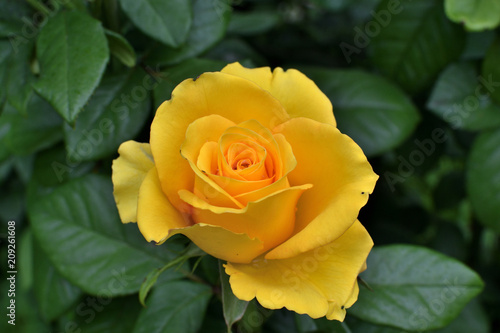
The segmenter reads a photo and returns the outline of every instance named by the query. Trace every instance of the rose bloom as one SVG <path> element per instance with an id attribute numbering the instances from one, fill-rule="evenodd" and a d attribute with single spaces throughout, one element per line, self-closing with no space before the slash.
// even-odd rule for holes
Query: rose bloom
<path id="1" fill-rule="evenodd" d="M 172 98 L 159 107 L 151 126 L 150 143 L 124 142 L 119 149 L 120 156 L 113 163 L 114 194 L 121 220 L 125 223 L 136 222 L 145 239 L 160 244 L 175 234 L 184 234 L 205 252 L 226 262 L 225 271 L 230 277 L 231 288 L 237 298 L 248 301 L 255 297 L 262 306 L 271 309 L 286 308 L 314 318 L 324 317 L 343 321 L 346 310 L 357 300 L 358 292 L 357 275 L 366 268 L 366 259 L 373 245 L 369 234 L 357 219 L 360 208 L 366 204 L 378 178 L 358 144 L 337 129 L 330 101 L 311 80 L 297 70 L 288 70 L 263 68 L 249 69 L 234 62 L 219 72 L 204 73 L 195 80 L 187 78 L 172 91 Z"/>

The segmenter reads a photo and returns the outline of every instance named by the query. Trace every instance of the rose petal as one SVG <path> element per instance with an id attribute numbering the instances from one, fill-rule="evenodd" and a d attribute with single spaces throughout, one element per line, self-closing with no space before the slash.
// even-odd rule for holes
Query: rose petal
<path id="1" fill-rule="evenodd" d="M 196 175 L 195 187 L 195 193 L 209 203 L 216 206 L 222 207 L 243 208 L 248 202 L 258 200 L 290 186 L 288 180 L 284 177 L 279 178 L 275 177 L 252 181 L 247 181 L 227 165 L 229 172 L 234 178 L 216 175 L 214 171 L 217 167 L 213 159 L 218 158 L 217 154 L 220 153 L 216 140 L 220 139 L 222 145 L 228 145 L 238 138 L 245 136 L 245 140 L 252 139 L 266 149 L 270 158 L 274 159 L 273 164 L 280 176 L 285 176 L 297 165 L 291 148 L 283 135 L 279 134 L 274 135 L 255 120 L 246 121 L 235 126 L 232 122 L 218 115 L 210 115 L 199 119 L 190 124 L 186 132 L 186 138 L 181 147 L 181 155 L 187 159 Z"/>
<path id="2" fill-rule="evenodd" d="M 227 132 L 221 136 L 219 144 L 219 155 L 218 157 L 220 165 L 219 170 L 222 175 L 230 178 L 237 177 L 242 180 L 253 181 L 257 181 L 270 178 L 274 175 L 268 175 L 266 169 L 266 158 L 272 158 L 272 156 L 268 156 L 266 148 L 260 145 L 247 135 L 228 133 Z M 234 169 L 235 163 L 242 159 L 247 159 L 251 164 L 249 168 L 242 170 L 238 169 Z M 232 176 L 236 173 L 236 177 Z"/>
<path id="3" fill-rule="evenodd" d="M 201 223 L 181 229 L 172 229 L 170 236 L 181 233 L 185 235 L 205 252 L 217 258 L 234 262 L 249 262 L 262 252 L 262 242 L 256 238 L 251 238 L 245 234 L 237 234 L 218 226 L 210 225 Z"/>
<path id="4" fill-rule="evenodd" d="M 346 309 L 350 308 L 357 300 L 359 292 L 359 286 L 356 280 L 353 286 L 350 297 L 346 301 L 344 307 L 340 306 L 340 308 L 336 302 L 329 303 L 329 308 L 327 313 L 326 318 L 330 320 L 336 320 L 343 321 L 345 317 L 346 313 Z"/>
<path id="5" fill-rule="evenodd" d="M 373 245 L 371 238 L 360 222 L 356 221 L 344 234 L 333 242 L 295 257 L 286 259 L 269 260 L 263 259 L 247 264 L 226 263 L 226 272 L 230 277 L 230 283 L 235 296 L 242 300 L 249 301 L 255 297 L 262 306 L 271 309 L 278 309 L 283 307 L 301 314 L 307 314 L 314 319 L 325 316 L 329 319 L 343 320 L 345 315 L 345 308 L 351 306 L 357 296 L 356 278 Z"/>
<path id="6" fill-rule="evenodd" d="M 221 227 L 201 224 L 192 225 L 192 222 L 187 215 L 182 214 L 176 210 L 162 191 L 156 168 L 152 168 L 148 173 L 140 189 L 138 212 L 138 227 L 145 238 L 149 241 L 154 241 L 159 245 L 175 234 L 183 234 L 190 238 L 197 245 L 206 252 L 218 258 L 234 261 L 242 260 L 248 262 L 257 256 L 262 252 L 262 242 L 257 239 L 251 239 L 245 234 L 236 234 Z"/>
<path id="7" fill-rule="evenodd" d="M 198 168 L 193 162 L 189 160 L 188 162 L 190 167 L 192 171 L 195 175 L 194 190 L 194 194 L 205 201 L 215 206 L 223 207 L 236 208 L 242 208 L 245 206 L 234 198 L 224 189 L 213 180 L 205 173 L 198 169 Z M 232 181 L 231 179 L 227 178 L 228 181 Z"/>
<path id="8" fill-rule="evenodd" d="M 287 176 L 291 185 L 309 183 L 314 184 L 314 188 L 304 194 L 298 203 L 297 210 L 296 228 L 292 237 L 266 255 L 267 259 L 289 258 L 301 253 L 329 243 L 342 235 L 356 219 L 362 206 L 366 204 L 369 195 L 373 190 L 378 176 L 374 173 L 360 147 L 347 136 L 340 133 L 335 127 L 305 118 L 294 118 L 278 127 L 273 131 L 283 134 L 292 147 L 298 166 Z"/>
<path id="9" fill-rule="evenodd" d="M 274 177 L 272 178 L 264 179 L 260 181 L 246 181 L 238 180 L 226 177 L 208 174 L 207 176 L 227 191 L 227 193 L 234 197 L 236 199 L 244 206 L 250 201 L 244 198 L 240 200 L 239 197 L 245 195 L 250 192 L 251 193 L 267 186 L 273 184 Z M 259 199 L 264 196 L 260 196 Z"/>
<path id="10" fill-rule="evenodd" d="M 128 141 L 121 144 L 118 150 L 120 156 L 112 162 L 112 179 L 114 186 L 114 196 L 120 217 L 123 223 L 133 222 L 137 222 L 137 210 L 139 190 L 141 185 L 149 170 L 154 167 L 154 163 L 149 143 L 140 143 L 133 141 Z"/>
<path id="11" fill-rule="evenodd" d="M 281 243 L 289 237 L 294 230 L 295 210 L 297 202 L 304 191 L 311 188 L 311 185 L 304 185 L 296 187 L 288 188 L 275 193 L 258 201 L 248 203 L 246 207 L 242 209 L 235 209 L 212 206 L 189 191 L 181 190 L 179 194 L 181 198 L 193 207 L 192 213 L 192 217 L 195 222 L 220 226 L 235 233 L 245 233 L 251 238 L 257 238 L 263 242 L 262 252 L 257 254 L 258 255 Z"/>
<path id="12" fill-rule="evenodd" d="M 185 138 L 180 147 L 182 156 L 187 159 L 192 161 L 196 161 L 204 144 L 208 142 L 218 142 L 220 138 L 224 133 L 228 127 L 235 126 L 235 123 L 219 115 L 208 115 L 210 116 L 201 117 L 190 124 L 183 135 Z"/>
<path id="13" fill-rule="evenodd" d="M 244 135 L 252 139 L 266 149 L 269 155 L 265 163 L 267 174 L 271 176 L 274 175 L 276 180 L 283 176 L 283 163 L 280 151 L 279 146 L 270 130 L 261 125 L 258 121 L 251 119 L 227 129 L 226 134 L 235 134 Z M 247 170 L 247 172 L 242 172 L 236 173 L 230 168 L 228 164 L 223 164 L 222 167 L 224 167 L 226 173 L 236 179 L 241 175 L 242 180 L 246 179 L 250 181 L 249 177 L 244 177 L 256 170 Z"/>
<path id="14" fill-rule="evenodd" d="M 180 154 L 188 161 L 188 168 L 190 167 L 195 177 L 195 182 L 192 188 L 187 189 L 190 190 L 195 189 L 196 194 L 215 205 L 237 208 L 244 207 L 221 187 L 218 185 L 207 176 L 207 170 L 199 169 L 198 165 L 210 166 L 212 169 L 212 161 L 206 160 L 215 157 L 207 150 L 210 146 L 203 148 L 207 143 L 218 141 L 220 137 L 228 127 L 235 125 L 233 122 L 219 115 L 210 115 L 198 119 L 191 123 L 188 127 L 185 134 L 185 139 L 181 146 Z M 198 159 L 203 151 L 202 160 Z"/>
<path id="15" fill-rule="evenodd" d="M 163 103 L 158 109 L 151 127 L 151 147 L 163 190 L 172 204 L 180 210 L 185 212 L 189 211 L 189 207 L 178 197 L 178 191 L 182 189 L 192 190 L 195 178 L 187 162 L 180 156 L 179 151 L 189 124 L 198 119 L 215 113 L 236 123 L 246 121 L 250 115 L 264 126 L 270 128 L 287 120 L 289 116 L 278 101 L 251 81 L 232 75 L 221 73 L 205 73 L 195 80 L 188 79 L 179 84 L 172 93 L 172 99 Z"/>
<path id="16" fill-rule="evenodd" d="M 269 91 L 275 98 L 279 100 L 291 117 L 306 117 L 321 122 L 337 126 L 333 115 L 331 102 L 317 86 L 315 83 L 300 72 L 294 69 L 290 69 L 286 71 L 278 67 L 272 73 L 269 67 L 254 68 L 252 69 L 243 67 L 238 63 L 232 63 L 223 68 L 221 72 L 241 77 L 253 81 L 265 90 Z"/>
<path id="17" fill-rule="evenodd" d="M 217 157 L 218 146 L 217 142 L 211 141 L 205 143 L 201 148 L 198 157 L 196 164 L 197 168 L 204 173 L 209 174 L 214 174 L 218 172 Z"/>
<path id="18" fill-rule="evenodd" d="M 159 244 L 163 243 L 169 236 L 171 229 L 187 227 L 192 224 L 187 217 L 180 213 L 169 201 L 162 191 L 156 168 L 154 166 L 147 174 L 140 188 L 137 212 L 137 223 L 140 231 L 148 242 L 153 241 Z"/>

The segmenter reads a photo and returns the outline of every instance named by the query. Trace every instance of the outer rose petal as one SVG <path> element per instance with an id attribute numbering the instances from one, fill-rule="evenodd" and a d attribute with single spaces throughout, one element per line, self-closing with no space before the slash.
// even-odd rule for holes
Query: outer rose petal
<path id="1" fill-rule="evenodd" d="M 123 223 L 133 222 L 137 222 L 137 209 L 139 190 L 141 185 L 149 170 L 154 167 L 154 163 L 149 143 L 140 143 L 133 141 L 128 141 L 121 144 L 118 150 L 120 156 L 113 161 L 112 170 L 112 179 L 114 186 L 114 197 L 116 202 L 120 217 Z"/>
<path id="2" fill-rule="evenodd" d="M 156 167 L 153 167 L 148 173 L 143 182 L 140 188 L 137 212 L 138 228 L 148 242 L 153 241 L 159 244 L 163 243 L 168 237 L 171 229 L 178 228 L 182 228 L 192 224 L 187 217 L 182 215 L 169 201 L 162 191 Z"/>
<path id="3" fill-rule="evenodd" d="M 267 259 L 289 258 L 329 243 L 341 236 L 348 227 L 356 220 L 360 210 L 366 203 L 369 195 L 373 190 L 378 176 L 374 173 L 361 148 L 347 136 L 340 133 L 337 128 L 305 118 L 295 118 L 277 127 L 274 131 L 283 134 L 291 145 L 297 161 L 297 166 L 288 176 L 291 185 L 309 183 L 315 186 L 302 196 L 297 207 L 296 228 L 293 236 L 285 242 L 266 254 Z"/>
<path id="4" fill-rule="evenodd" d="M 224 260 L 250 262 L 254 258 L 261 252 L 263 246 L 261 241 L 255 238 L 251 238 L 244 234 L 237 234 L 218 226 L 209 225 L 201 223 L 181 229 L 172 229 L 169 236 L 180 233 L 185 235 L 199 247 L 210 255 Z"/>
<path id="5" fill-rule="evenodd" d="M 279 100 L 291 117 L 304 117 L 336 126 L 335 119 L 332 110 L 332 106 L 330 101 L 314 82 L 300 72 L 294 69 L 290 69 L 286 71 L 278 67 L 272 73 L 269 67 L 264 67 L 251 69 L 241 66 L 238 62 L 227 65 L 221 72 L 230 74 L 244 78 L 253 81 L 265 90 L 269 91 L 275 98 Z"/>
<path id="6" fill-rule="evenodd" d="M 239 124 L 248 119 L 249 115 L 267 128 L 272 128 L 290 118 L 281 105 L 275 98 L 252 82 L 236 76 L 217 72 L 219 73 L 205 73 L 195 80 L 189 79 L 184 81 L 175 88 L 172 94 L 172 99 L 163 103 L 158 109 L 151 127 L 151 147 L 162 186 L 164 192 L 175 207 L 184 212 L 189 212 L 189 206 L 178 197 L 178 191 L 182 189 L 192 190 L 194 183 L 194 176 L 188 163 L 179 153 L 188 126 L 197 119 L 213 114 L 217 114 Z"/>
<path id="7" fill-rule="evenodd" d="M 278 309 L 283 307 L 301 314 L 307 314 L 314 319 L 325 316 L 329 319 L 343 320 L 345 315 L 345 309 L 353 304 L 357 296 L 357 290 L 356 279 L 373 245 L 371 238 L 360 222 L 356 221 L 343 235 L 331 243 L 292 258 L 273 260 L 262 259 L 249 264 L 241 264 L 227 263 L 226 272 L 230 277 L 230 284 L 235 295 L 240 299 L 248 301 L 256 297 L 261 305 L 270 309 Z"/>
<path id="8" fill-rule="evenodd" d="M 251 238 L 256 238 L 263 242 L 263 246 L 262 251 L 249 259 L 251 260 L 266 251 L 285 241 L 291 234 L 294 230 L 295 212 L 296 204 L 303 192 L 311 188 L 310 184 L 285 189 L 275 193 L 256 202 L 250 202 L 244 209 L 235 209 L 212 206 L 189 191 L 183 190 L 179 192 L 181 198 L 193 206 L 192 217 L 196 223 L 200 223 L 214 225 L 222 227 L 235 233 L 245 233 Z M 232 260 L 232 262 L 247 263 L 250 261 Z M 203 249 L 210 254 L 212 251 Z"/>
<path id="9" fill-rule="evenodd" d="M 233 261 L 242 260 L 250 261 L 261 253 L 263 245 L 261 241 L 257 239 L 251 239 L 245 234 L 236 234 L 221 227 L 202 224 L 192 225 L 192 221 L 176 210 L 162 191 L 158 177 L 156 168 L 152 168 L 148 173 L 140 189 L 138 211 L 138 227 L 145 238 L 149 241 L 153 241 L 160 244 L 173 235 L 181 233 L 188 237 L 203 250 L 215 257 Z"/>

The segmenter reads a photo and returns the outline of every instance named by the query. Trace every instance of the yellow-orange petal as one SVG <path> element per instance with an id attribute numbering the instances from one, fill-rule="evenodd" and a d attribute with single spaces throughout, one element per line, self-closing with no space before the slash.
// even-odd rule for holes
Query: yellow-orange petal
<path id="1" fill-rule="evenodd" d="M 245 195 L 249 192 L 253 192 L 270 185 L 273 184 L 274 177 L 257 181 L 246 181 L 234 179 L 227 177 L 208 174 L 206 175 L 220 186 L 225 189 L 225 191 L 239 201 L 242 205 L 246 205 L 249 200 L 241 200 L 237 198 L 241 195 Z M 258 199 L 262 198 L 264 196 L 260 196 Z"/>
<path id="2" fill-rule="evenodd" d="M 245 68 L 236 62 L 226 66 L 221 72 L 230 74 L 244 78 L 253 81 L 265 90 L 269 91 L 275 98 L 279 100 L 291 117 L 306 117 L 321 122 L 336 126 L 331 103 L 327 96 L 319 89 L 315 83 L 299 71 L 292 69 L 285 71 L 281 68 L 275 68 L 272 73 L 269 67 L 253 68 L 255 69 Z"/>
<path id="3" fill-rule="evenodd" d="M 371 238 L 360 222 L 356 221 L 343 235 L 331 243 L 304 253 L 292 258 L 271 260 L 261 259 L 248 264 L 227 263 L 226 272 L 230 277 L 231 288 L 236 296 L 242 300 L 249 301 L 255 297 L 262 306 L 271 309 L 278 309 L 283 307 L 301 314 L 307 314 L 314 319 L 325 316 L 329 319 L 343 320 L 345 315 L 345 308 L 352 304 L 356 286 L 356 280 L 361 267 L 364 263 L 373 245 Z"/>
<path id="4" fill-rule="evenodd" d="M 180 155 L 187 160 L 190 171 L 195 175 L 193 187 L 188 189 L 190 191 L 194 189 L 195 193 L 205 200 L 215 205 L 237 208 L 244 207 L 225 190 L 215 182 L 209 178 L 206 168 L 212 169 L 213 165 L 214 151 L 209 151 L 217 146 L 216 142 L 228 127 L 236 125 L 233 122 L 219 115 L 210 115 L 194 120 L 188 127 L 185 134 L 185 139 L 180 148 Z M 202 166 L 201 170 L 198 166 Z"/>
<path id="5" fill-rule="evenodd" d="M 193 162 L 197 161 L 202 148 L 207 142 L 218 142 L 220 137 L 221 137 L 227 128 L 235 125 L 235 123 L 219 115 L 214 114 L 199 118 L 192 122 L 188 127 L 186 131 L 183 135 L 184 140 L 179 148 L 183 157 Z"/>
<path id="6" fill-rule="evenodd" d="M 340 306 L 340 308 L 336 302 L 329 303 L 329 308 L 327 313 L 326 318 L 330 320 L 336 320 L 343 321 L 346 315 L 346 309 L 350 308 L 357 300 L 359 292 L 359 286 L 356 280 L 353 287 L 349 297 L 345 303 L 344 307 Z"/>
<path id="7" fill-rule="evenodd" d="M 157 174 L 156 168 L 152 168 L 148 173 L 140 189 L 138 212 L 138 226 L 141 232 L 147 241 L 153 241 L 160 244 L 175 234 L 183 234 L 190 238 L 197 245 L 206 252 L 218 258 L 225 260 L 249 262 L 262 252 L 262 242 L 257 239 L 251 239 L 245 234 L 236 234 L 221 227 L 201 224 L 194 225 L 188 216 L 177 211 L 169 201 L 167 197 L 163 194 Z"/>
<path id="8" fill-rule="evenodd" d="M 153 241 L 159 244 L 163 243 L 169 236 L 170 231 L 173 229 L 186 227 L 192 224 L 188 216 L 182 214 L 172 205 L 162 191 L 156 168 L 154 166 L 147 174 L 140 188 L 137 213 L 137 223 L 140 231 L 148 242 Z"/>
<path id="9" fill-rule="evenodd" d="M 275 259 L 292 257 L 298 254 L 332 242 L 346 231 L 357 218 L 360 209 L 366 204 L 369 195 L 373 190 L 378 177 L 373 171 L 360 147 L 349 137 L 340 133 L 336 127 L 305 118 L 294 118 L 276 128 L 275 132 L 283 134 L 292 147 L 298 166 L 287 176 L 291 185 L 306 183 L 314 184 L 314 188 L 304 193 L 298 204 L 296 228 L 292 237 L 265 255 L 267 259 Z"/>
<path id="10" fill-rule="evenodd" d="M 273 166 L 276 173 L 273 179 L 268 179 L 267 184 L 263 181 L 259 183 L 255 182 L 243 182 L 223 177 L 207 175 L 216 182 L 242 204 L 245 205 L 249 202 L 258 200 L 279 191 L 289 187 L 290 185 L 286 176 L 290 172 L 294 169 L 297 163 L 290 145 L 282 134 L 272 134 L 255 121 L 251 120 L 238 125 L 239 127 L 230 127 L 228 131 L 244 133 L 246 131 L 240 131 L 241 127 L 254 132 L 254 138 L 258 141 L 263 143 L 269 153 L 269 158 L 274 158 Z M 266 186 L 258 186 L 260 185 L 268 185 Z"/>
<path id="11" fill-rule="evenodd" d="M 137 209 L 139 190 L 141 185 L 149 170 L 154 167 L 154 163 L 149 143 L 140 143 L 133 141 L 128 141 L 121 144 L 118 150 L 120 156 L 112 162 L 112 178 L 114 189 L 113 193 L 122 223 L 137 222 Z"/>
<path id="12" fill-rule="evenodd" d="M 176 87 L 172 93 L 172 99 L 163 103 L 158 109 L 151 127 L 150 143 L 163 190 L 172 204 L 180 210 L 186 212 L 190 209 L 178 196 L 178 191 L 182 189 L 192 190 L 195 178 L 188 163 L 179 153 L 188 126 L 197 119 L 214 114 L 219 115 L 236 123 L 244 122 L 250 115 L 264 126 L 270 128 L 287 120 L 289 116 L 278 101 L 251 81 L 232 75 L 220 73 L 204 73 L 195 80 L 189 79 L 184 81 Z"/>
<path id="13" fill-rule="evenodd" d="M 217 167 L 218 169 L 217 162 L 217 156 L 218 146 L 217 142 L 212 141 L 208 141 L 201 147 L 196 164 L 197 168 L 204 173 L 209 174 L 215 174 L 218 172 Z"/>
<path id="14" fill-rule="evenodd" d="M 271 195 L 254 202 L 249 202 L 245 208 L 241 209 L 233 209 L 229 208 L 212 206 L 189 191 L 181 190 L 179 194 L 181 198 L 192 206 L 192 218 L 197 223 L 216 225 L 222 227 L 235 233 L 242 233 L 246 234 L 251 238 L 256 238 L 262 241 L 263 245 L 262 251 L 257 256 L 281 243 L 288 238 L 294 229 L 295 213 L 295 207 L 299 198 L 305 190 L 311 189 L 311 185 L 304 185 L 281 190 Z"/>
<path id="15" fill-rule="evenodd" d="M 286 189 L 290 187 L 287 177 L 285 176 L 274 182 L 266 186 L 262 186 L 253 190 L 246 191 L 242 193 L 236 195 L 233 197 L 241 203 L 241 204 L 246 205 L 250 202 L 254 202 L 271 195 L 279 191 Z"/>
<path id="16" fill-rule="evenodd" d="M 262 242 L 256 238 L 251 238 L 244 234 L 234 233 L 219 226 L 209 225 L 201 223 L 192 226 L 180 229 L 172 229 L 169 236 L 176 234 L 183 234 L 186 236 L 205 252 L 217 258 L 228 261 L 235 262 L 242 262 L 247 263 L 254 259 L 258 254 L 262 253 Z"/>
<path id="17" fill-rule="evenodd" d="M 256 142 L 251 137 L 244 135 L 225 132 L 221 137 L 219 143 L 219 168 L 221 175 L 233 178 L 233 174 L 236 175 L 235 179 L 253 181 L 257 181 L 270 178 L 273 175 L 268 175 L 265 166 L 267 158 L 271 158 L 271 156 L 268 157 L 268 152 L 265 147 Z M 248 168 L 241 168 L 239 164 L 242 160 L 247 160 Z"/>
<path id="18" fill-rule="evenodd" d="M 195 195 L 214 206 L 234 208 L 242 208 L 245 206 L 233 197 L 222 187 L 209 177 L 209 175 L 201 171 L 192 161 L 188 160 L 188 163 L 192 171 L 195 175 L 194 187 L 193 191 Z M 183 205 L 187 204 L 183 201 Z M 232 179 L 228 179 L 229 181 Z"/>
<path id="19" fill-rule="evenodd" d="M 296 167 L 297 161 L 294 155 L 292 147 L 286 139 L 282 134 L 274 134 L 273 136 L 278 146 L 280 154 L 283 167 L 282 168 L 280 176 L 282 177 L 287 175 L 290 172 Z"/>
<path id="20" fill-rule="evenodd" d="M 290 186 L 287 176 L 296 166 L 297 162 L 295 158 L 291 147 L 284 136 L 280 134 L 273 134 L 272 139 L 276 145 L 276 149 L 275 153 L 280 161 L 276 165 L 275 171 L 277 172 L 274 183 L 267 186 L 256 189 L 252 191 L 247 191 L 234 196 L 235 199 L 245 205 L 249 202 L 258 200 Z"/>
<path id="21" fill-rule="evenodd" d="M 281 155 L 278 144 L 269 129 L 263 126 L 257 121 L 253 119 L 250 119 L 239 124 L 235 127 L 228 129 L 229 132 L 247 134 L 265 147 L 269 154 L 269 158 L 266 162 L 266 167 L 268 175 L 275 175 L 276 180 L 282 177 L 282 168 L 283 170 Z"/>
<path id="22" fill-rule="evenodd" d="M 250 119 L 235 126 L 227 129 L 226 134 L 231 134 L 242 135 L 250 138 L 260 145 L 265 148 L 268 154 L 265 163 L 266 172 L 269 177 L 275 175 L 278 180 L 281 176 L 282 162 L 280 156 L 279 147 L 273 135 L 268 128 L 266 128 L 256 120 Z M 252 180 L 248 177 L 255 168 L 250 168 L 241 173 L 241 171 L 237 174 L 233 173 L 231 169 L 227 164 L 220 165 L 225 168 L 225 170 L 229 176 L 233 175 L 236 179 L 240 174 L 242 179 Z"/>

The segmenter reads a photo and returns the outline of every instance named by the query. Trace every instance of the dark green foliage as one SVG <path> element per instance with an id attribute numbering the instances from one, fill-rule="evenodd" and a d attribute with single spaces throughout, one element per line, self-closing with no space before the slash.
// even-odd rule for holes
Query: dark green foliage
<path id="1" fill-rule="evenodd" d="M 443 333 L 491 333 L 500 329 L 500 247 L 500 16 L 497 2 L 490 0 L 341 0 L 0 0 L 0 238 L 2 310 L 8 306 L 6 271 L 8 221 L 16 221 L 16 328 L 7 323 L 5 314 L 0 322 L 0 332 L 203 332 L 390 333 L 420 331 Z M 244 302 L 234 298 L 222 263 L 189 245 L 185 237 L 175 236 L 159 247 L 145 241 L 134 224 L 121 224 L 112 194 L 111 164 L 122 141 L 148 142 L 150 124 L 157 107 L 171 96 L 173 88 L 186 78 L 195 78 L 206 71 L 217 71 L 235 60 L 248 67 L 266 66 L 301 69 L 331 100 L 339 129 L 359 143 L 380 179 L 360 218 L 376 244 L 360 283 L 360 296 L 342 324 L 282 310 L 263 309 L 256 301 Z"/>

